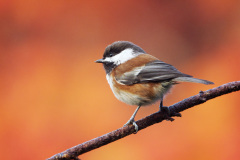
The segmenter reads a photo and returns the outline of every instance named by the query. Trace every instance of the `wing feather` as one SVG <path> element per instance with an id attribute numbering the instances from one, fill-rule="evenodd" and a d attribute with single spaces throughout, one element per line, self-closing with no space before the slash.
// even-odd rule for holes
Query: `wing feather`
<path id="1" fill-rule="evenodd" d="M 192 77 L 192 76 L 182 73 L 175 68 L 175 67 L 171 65 L 166 63 L 159 60 L 155 60 L 146 64 L 146 65 L 142 67 L 138 67 L 131 71 L 127 72 L 116 78 L 117 81 L 126 85 L 130 85 L 138 83 L 157 82 L 162 82 L 166 81 L 179 77 Z"/>

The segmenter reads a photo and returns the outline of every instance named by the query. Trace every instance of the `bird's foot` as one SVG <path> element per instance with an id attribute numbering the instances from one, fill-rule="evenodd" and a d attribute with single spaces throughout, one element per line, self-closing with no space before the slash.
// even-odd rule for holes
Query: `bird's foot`
<path id="1" fill-rule="evenodd" d="M 133 125 L 135 128 L 135 132 L 134 133 L 135 135 L 138 131 L 138 126 L 135 121 L 134 119 L 130 119 L 126 124 L 123 125 L 126 126 Z"/>
<path id="2" fill-rule="evenodd" d="M 169 121 L 174 121 L 175 119 L 170 116 L 182 117 L 181 116 L 181 114 L 179 113 L 175 113 L 177 112 L 171 113 L 171 112 L 169 108 L 170 107 L 164 106 L 160 106 L 160 108 L 159 112 L 167 113 L 164 115 L 166 115 L 165 119 Z"/>

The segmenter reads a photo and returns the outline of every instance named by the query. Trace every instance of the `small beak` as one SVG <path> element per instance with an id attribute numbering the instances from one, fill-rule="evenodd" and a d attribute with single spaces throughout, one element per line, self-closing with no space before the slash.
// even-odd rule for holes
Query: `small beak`
<path id="1" fill-rule="evenodd" d="M 98 59 L 100 60 L 96 60 L 95 63 L 102 63 L 106 62 L 102 59 Z"/>

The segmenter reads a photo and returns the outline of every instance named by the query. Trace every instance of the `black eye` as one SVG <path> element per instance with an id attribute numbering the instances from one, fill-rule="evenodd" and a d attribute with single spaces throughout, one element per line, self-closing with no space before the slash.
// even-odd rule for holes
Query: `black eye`
<path id="1" fill-rule="evenodd" d="M 110 52 L 109 57 L 113 57 L 114 55 L 115 54 L 111 53 Z"/>

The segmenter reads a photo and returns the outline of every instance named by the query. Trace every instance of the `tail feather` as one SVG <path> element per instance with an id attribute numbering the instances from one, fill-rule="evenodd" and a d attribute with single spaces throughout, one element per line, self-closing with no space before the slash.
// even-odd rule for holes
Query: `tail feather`
<path id="1" fill-rule="evenodd" d="M 180 82 L 189 82 L 200 83 L 208 85 L 211 84 L 215 84 L 213 82 L 206 80 L 196 78 L 190 77 L 176 77 L 178 78 L 174 78 L 173 81 Z"/>

